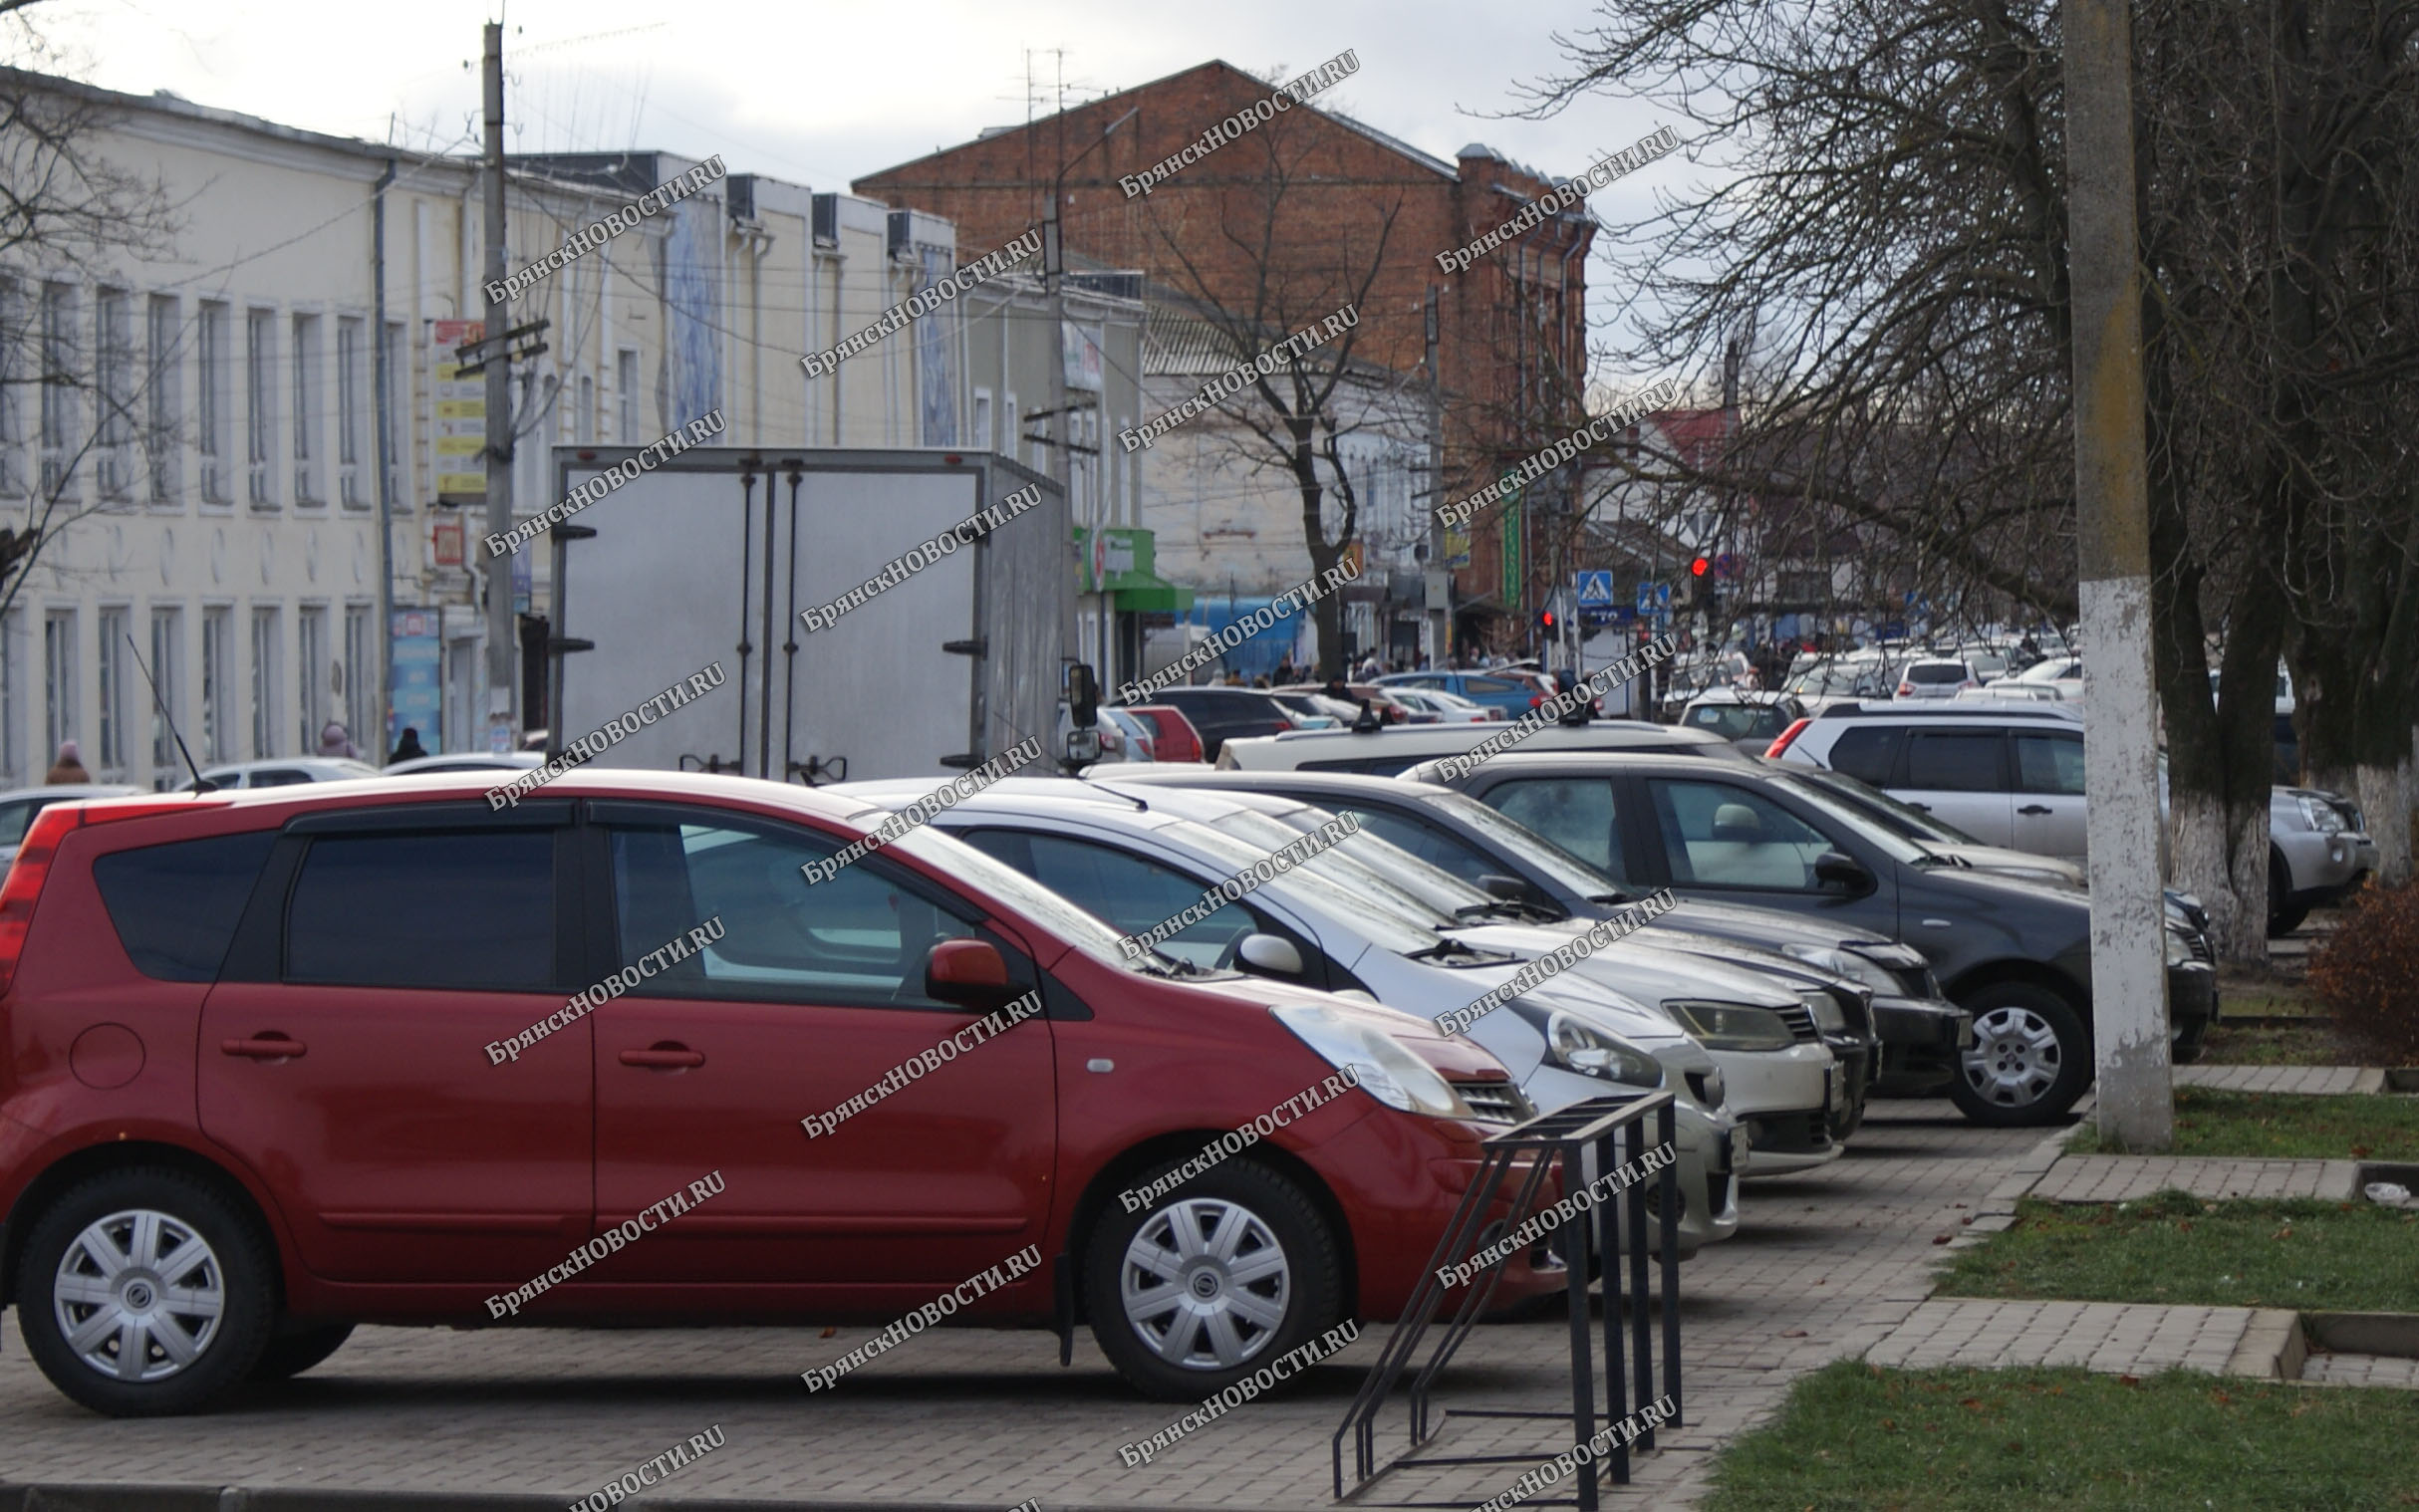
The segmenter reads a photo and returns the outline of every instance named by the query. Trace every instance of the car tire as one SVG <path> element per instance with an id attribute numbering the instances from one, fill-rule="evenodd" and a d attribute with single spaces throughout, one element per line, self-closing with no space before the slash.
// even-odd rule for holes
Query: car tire
<path id="1" fill-rule="evenodd" d="M 2294 907 L 2289 904 L 2290 884 L 2289 869 L 2281 853 L 2272 849 L 2268 875 L 2269 900 L 2267 934 L 2271 939 L 2287 935 L 2304 921 L 2309 911 L 2307 906 Z"/>
<path id="2" fill-rule="evenodd" d="M 271 1382 L 289 1379 L 308 1371 L 329 1358 L 341 1348 L 355 1329 L 352 1323 L 341 1323 L 315 1326 L 277 1335 L 270 1340 L 248 1376 L 254 1382 Z"/>
<path id="3" fill-rule="evenodd" d="M 1958 1000 L 1975 1014 L 1975 1045 L 1962 1053 L 1949 1090 L 1951 1098 L 1970 1122 L 1990 1127 L 2026 1127 L 2055 1123 L 2079 1098 L 2093 1077 L 2092 1056 L 2083 1018 L 2064 997 L 2033 983 L 2004 981 L 1987 984 Z"/>
<path id="4" fill-rule="evenodd" d="M 37 1366 L 62 1393 L 93 1410 L 117 1417 L 175 1415 L 205 1408 L 248 1377 L 269 1341 L 276 1313 L 275 1260 L 270 1242 L 253 1216 L 213 1185 L 186 1171 L 136 1166 L 100 1174 L 72 1186 L 36 1216 L 17 1267 L 20 1332 Z M 114 1363 L 134 1350 L 140 1355 L 127 1367 Z M 187 1349 L 193 1357 L 179 1364 L 174 1355 Z M 104 1331 L 79 1338 L 93 1324 Z"/>
<path id="5" fill-rule="evenodd" d="M 1083 1283 L 1088 1323 L 1102 1351 L 1126 1381 L 1145 1395 L 1163 1401 L 1197 1401 L 1252 1375 L 1341 1321 L 1342 1248 L 1322 1213 L 1292 1181 L 1255 1161 L 1233 1160 L 1212 1168 L 1135 1213 L 1107 1206 L 1096 1220 L 1085 1244 Z M 1180 1276 L 1168 1276 L 1137 1260 L 1152 1246 L 1183 1255 L 1189 1230 L 1194 1251 Z M 1182 1163 L 1173 1161 L 1139 1172 L 1135 1185 L 1147 1186 Z"/>

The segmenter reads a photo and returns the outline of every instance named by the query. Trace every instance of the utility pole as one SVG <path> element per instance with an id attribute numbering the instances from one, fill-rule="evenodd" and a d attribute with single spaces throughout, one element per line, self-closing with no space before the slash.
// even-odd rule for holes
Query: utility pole
<path id="1" fill-rule="evenodd" d="M 2099 1134 L 2128 1151 L 2165 1150 L 2173 1143 L 2173 1108 L 2163 945 L 2165 930 L 2160 877 L 2143 374 L 2127 0 L 2070 0 L 2064 13 L 2070 266 L 2081 632 L 2091 658 L 2091 696 L 2085 700 L 2092 987 Z"/>
<path id="2" fill-rule="evenodd" d="M 1447 564 L 1446 533 L 1438 513 L 1445 501 L 1442 383 L 1440 366 L 1441 325 L 1438 287 L 1432 284 L 1427 287 L 1424 308 L 1424 365 L 1428 380 L 1428 503 L 1429 557 L 1425 585 L 1430 631 L 1432 668 L 1442 670 L 1447 666 L 1450 641 L 1451 569 Z"/>
<path id="3" fill-rule="evenodd" d="M 488 290 L 481 353 L 485 361 L 485 481 L 486 531 L 502 538 L 510 533 L 513 451 L 510 365 L 503 339 L 508 326 L 508 306 L 493 296 L 506 279 L 506 197 L 503 121 L 502 25 L 489 22 L 484 28 L 483 70 L 485 198 L 485 284 Z M 485 556 L 488 710 L 488 743 L 491 750 L 510 750 L 513 745 L 515 618 L 512 589 L 512 554 Z"/>

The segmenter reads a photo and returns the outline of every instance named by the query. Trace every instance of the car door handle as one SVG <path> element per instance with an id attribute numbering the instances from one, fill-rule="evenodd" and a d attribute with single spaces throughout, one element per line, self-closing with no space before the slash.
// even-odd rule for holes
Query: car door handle
<path id="1" fill-rule="evenodd" d="M 652 1069 L 673 1069 L 701 1067 L 706 1059 L 702 1053 L 678 1046 L 669 1046 L 644 1049 L 626 1049 L 620 1052 L 619 1059 L 623 1065 Z"/>
<path id="2" fill-rule="evenodd" d="M 2034 816 L 2047 815 L 2052 812 L 2050 806 L 2031 804 L 2019 807 L 2016 811 L 2019 815 Z"/>
<path id="3" fill-rule="evenodd" d="M 302 1042 L 274 1034 L 252 1038 L 233 1038 L 222 1041 L 222 1054 L 259 1060 L 298 1059 L 307 1054 L 307 1046 Z"/>

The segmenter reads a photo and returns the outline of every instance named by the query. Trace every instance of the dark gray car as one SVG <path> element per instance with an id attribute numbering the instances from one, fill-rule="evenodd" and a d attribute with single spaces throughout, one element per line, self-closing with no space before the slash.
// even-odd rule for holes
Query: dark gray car
<path id="1" fill-rule="evenodd" d="M 1584 861 L 1648 888 L 1668 885 L 1684 897 L 1758 905 L 1902 939 L 1926 955 L 1950 999 L 1975 1012 L 1976 1045 L 1964 1052 L 1949 1092 L 1970 1119 L 1992 1125 L 2042 1124 L 2062 1116 L 2092 1080 L 2088 898 L 2071 891 L 1975 871 L 1875 824 L 1810 781 L 1780 768 L 1677 761 L 1655 757 L 1572 753 L 1502 756 L 1448 784 L 1512 817 Z M 2190 928 L 2170 923 L 2166 932 L 2168 997 L 2178 1041 L 2195 1047 L 2218 1009 L 2214 973 Z M 1416 780 L 1443 777 L 1426 764 L 1404 774 Z"/>

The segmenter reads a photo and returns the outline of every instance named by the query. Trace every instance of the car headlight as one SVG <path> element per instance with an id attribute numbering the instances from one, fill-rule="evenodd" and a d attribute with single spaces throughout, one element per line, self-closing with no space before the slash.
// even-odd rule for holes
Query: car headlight
<path id="1" fill-rule="evenodd" d="M 2173 928 L 2163 929 L 2165 944 L 2165 963 L 2170 966 L 2181 964 L 2193 958 L 2189 944 L 2183 931 Z"/>
<path id="2" fill-rule="evenodd" d="M 1829 992 L 1818 989 L 1804 989 L 1799 992 L 1800 1001 L 1809 1011 L 1819 1029 L 1831 1032 L 1845 1032 L 1848 1027 L 1846 1015 L 1836 999 Z"/>
<path id="3" fill-rule="evenodd" d="M 1780 946 L 1781 952 L 1797 960 L 1855 981 L 1873 991 L 1877 995 L 1896 996 L 1904 994 L 1902 987 L 1889 971 L 1877 962 L 1852 952 L 1804 943 L 1787 943 Z"/>
<path id="4" fill-rule="evenodd" d="M 2340 834 L 2344 828 L 2341 816 L 2330 804 L 2307 795 L 2296 795 L 2296 804 L 2306 827 L 2322 834 Z"/>
<path id="5" fill-rule="evenodd" d="M 1662 1005 L 1709 1050 L 1749 1051 L 1786 1050 L 1795 1040 L 1783 1019 L 1776 1012 L 1748 1005 L 1680 1000 L 1668 1000 Z"/>
<path id="6" fill-rule="evenodd" d="M 1571 1072 L 1649 1090 L 1659 1089 L 1664 1083 L 1663 1068 L 1651 1055 L 1563 1010 L 1541 1010 L 1516 1002 L 1514 1009 L 1532 1022 L 1541 1022 L 1546 1036 L 1546 1061 Z"/>
<path id="7" fill-rule="evenodd" d="M 1337 1070 L 1351 1069 L 1357 1076 L 1359 1089 L 1391 1109 L 1442 1118 L 1475 1119 L 1475 1114 L 1437 1070 L 1377 1027 L 1321 1004 L 1271 1005 L 1272 1015 Z"/>

